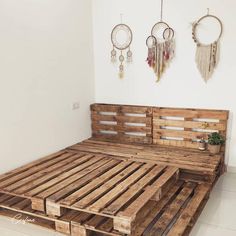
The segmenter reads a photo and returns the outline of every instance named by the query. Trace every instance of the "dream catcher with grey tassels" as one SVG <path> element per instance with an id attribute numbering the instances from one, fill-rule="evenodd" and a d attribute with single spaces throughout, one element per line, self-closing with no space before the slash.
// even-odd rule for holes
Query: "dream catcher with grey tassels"
<path id="1" fill-rule="evenodd" d="M 125 24 L 122 23 L 117 25 L 113 28 L 111 35 L 111 40 L 113 47 L 112 51 L 111 52 L 111 61 L 112 63 L 116 63 L 118 57 L 119 65 L 119 78 L 123 79 L 124 75 L 124 67 L 125 61 L 130 62 L 128 63 L 132 62 L 132 52 L 130 48 L 133 39 L 133 35 L 131 30 L 129 26 Z M 122 14 L 121 16 L 121 23 L 122 21 Z M 119 54 L 119 55 L 116 54 L 120 53 Z"/>

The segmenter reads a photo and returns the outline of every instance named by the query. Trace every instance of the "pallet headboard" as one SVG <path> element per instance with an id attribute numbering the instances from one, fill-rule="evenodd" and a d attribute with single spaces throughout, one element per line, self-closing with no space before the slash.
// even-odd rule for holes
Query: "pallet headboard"
<path id="1" fill-rule="evenodd" d="M 91 107 L 92 129 L 93 137 L 103 140 L 136 143 L 141 143 L 152 144 L 152 108 L 150 107 L 139 106 L 123 105 L 96 104 L 94 103 Z"/>
<path id="2" fill-rule="evenodd" d="M 208 134 L 214 132 L 220 132 L 226 139 L 227 123 L 229 112 L 224 110 L 189 109 L 172 108 L 168 108 L 145 106 L 121 105 L 102 104 L 91 104 L 92 129 L 93 137 L 102 140 L 135 143 L 155 144 L 193 148 L 198 148 L 198 143 L 202 137 L 206 139 Z"/>
<path id="3" fill-rule="evenodd" d="M 153 110 L 153 143 L 156 144 L 185 147 L 190 148 L 198 148 L 199 144 L 198 143 L 202 138 L 207 139 L 209 133 L 218 132 L 223 135 L 226 140 L 227 122 L 229 113 L 228 111 L 220 110 L 193 109 L 163 108 L 154 107 Z"/>

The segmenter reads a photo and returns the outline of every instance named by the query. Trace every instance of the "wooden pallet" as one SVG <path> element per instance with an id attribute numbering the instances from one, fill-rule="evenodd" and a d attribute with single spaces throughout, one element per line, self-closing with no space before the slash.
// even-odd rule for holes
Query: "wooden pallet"
<path id="1" fill-rule="evenodd" d="M 173 167 L 168 167 L 151 164 L 137 163 L 136 162 L 122 161 L 113 168 L 105 171 L 99 168 L 100 176 L 96 178 L 90 178 L 87 174 L 86 178 L 88 183 L 81 185 L 81 181 L 64 187 L 62 191 L 57 192 L 46 198 L 46 206 L 47 214 L 58 216 L 63 215 L 65 209 L 71 209 L 97 215 L 107 217 L 112 219 L 114 225 L 114 229 L 122 233 L 129 234 L 131 231 L 137 216 L 143 209 L 150 199 L 157 201 L 170 189 L 177 180 L 179 172 L 177 168 Z"/>
<path id="2" fill-rule="evenodd" d="M 189 235 L 189 231 L 193 226 L 202 210 L 208 198 L 211 186 L 207 184 L 186 183 L 184 183 L 179 181 L 159 202 L 153 201 L 149 201 L 147 205 L 143 209 L 136 222 L 130 235 L 133 236 L 178 236 Z M 100 235 L 109 235 L 116 236 L 120 235 L 116 230 L 115 232 L 111 219 L 101 216 L 94 216 L 85 220 L 85 215 L 82 222 L 80 216 L 78 221 L 75 217 L 71 222 L 71 230 L 72 236 L 78 236 L 76 235 L 84 236 L 93 235 L 92 232 L 96 232 L 103 233 Z"/>
<path id="3" fill-rule="evenodd" d="M 41 211 L 45 211 L 45 206 L 44 202 L 46 197 L 50 195 L 50 191 L 55 188 L 58 191 L 63 188 L 63 181 L 71 181 L 71 183 L 77 179 L 86 175 L 92 172 L 93 170 L 102 165 L 106 165 L 106 168 L 109 168 L 117 164 L 117 161 L 113 161 L 100 155 L 94 156 L 95 155 L 78 153 L 69 153 L 66 151 L 61 151 L 54 154 L 38 160 L 16 169 L 0 176 L 0 193 L 5 193 L 14 196 L 19 196 L 32 201 L 32 205 L 33 209 Z M 41 193 L 44 197 L 38 197 Z M 48 190 L 48 193 L 43 192 L 44 190 Z M 80 175 L 77 175 L 79 171 Z"/>
<path id="4" fill-rule="evenodd" d="M 153 145 L 140 145 L 116 143 L 110 142 L 106 142 L 90 139 L 91 140 L 86 140 L 81 143 L 72 146 L 67 149 L 69 151 L 74 151 L 75 153 L 79 151 L 87 151 L 87 153 L 95 154 L 110 155 L 122 159 L 132 161 L 136 161 L 146 163 L 154 163 L 164 165 L 173 166 L 179 168 L 181 177 L 186 180 L 201 182 L 205 182 L 205 181 L 213 183 L 219 174 L 221 163 L 222 157 L 222 153 L 218 155 L 212 155 L 205 151 L 203 152 L 198 150 L 174 147 Z"/>
<path id="5" fill-rule="evenodd" d="M 37 161 L 0 176 L 0 193 L 8 194 L 12 197 L 16 196 L 22 198 L 27 201 L 30 200 L 32 204 L 32 209 L 43 212 L 46 211 L 48 215 L 59 216 L 63 215 L 65 209 L 71 209 L 104 216 L 112 218 L 115 224 L 115 228 L 121 232 L 126 233 L 130 231 L 137 214 L 148 201 L 152 198 L 158 200 L 177 180 L 179 173 L 178 168 L 146 163 L 124 160 L 106 155 L 103 155 L 78 152 L 74 153 L 63 151 Z M 123 221 L 127 222 L 127 226 L 123 227 Z"/>
<path id="6" fill-rule="evenodd" d="M 209 134 L 213 132 L 218 132 L 226 139 L 227 124 L 228 116 L 229 116 L 228 111 L 217 110 L 195 109 L 188 109 L 166 108 L 153 108 L 153 143 L 156 144 L 192 148 L 198 148 L 199 142 L 202 138 L 207 139 Z"/>
<path id="7" fill-rule="evenodd" d="M 185 183 L 182 181 L 178 181 L 163 197 L 160 201 L 149 200 L 147 204 L 142 208 L 142 212 L 139 212 L 133 225 L 130 236 L 160 236 L 164 235 L 173 236 L 179 235 L 180 236 L 189 235 L 190 230 L 193 226 L 206 203 L 212 186 L 207 184 Z M 5 194 L 0 194 L 0 215 L 8 216 L 15 219 L 25 220 L 28 222 L 48 228 L 53 229 L 65 234 L 70 234 L 73 236 L 82 236 L 95 235 L 96 232 L 100 235 L 122 236 L 123 234 L 114 229 L 113 220 L 108 217 L 70 210 L 66 211 L 61 217 L 56 217 L 48 216 L 42 212 L 36 211 L 31 208 L 30 201 L 22 198 L 9 196 Z"/>
<path id="8" fill-rule="evenodd" d="M 126 142 L 137 143 L 152 143 L 152 108 L 145 106 L 112 105 L 100 104 L 92 104 L 91 107 L 92 131 L 93 137 L 103 140 Z"/>

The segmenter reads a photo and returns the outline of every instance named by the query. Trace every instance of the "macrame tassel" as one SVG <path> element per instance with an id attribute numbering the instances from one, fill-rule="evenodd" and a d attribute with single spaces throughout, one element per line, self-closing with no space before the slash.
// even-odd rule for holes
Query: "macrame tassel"
<path id="1" fill-rule="evenodd" d="M 156 43 L 154 47 L 148 48 L 148 51 L 147 62 L 150 67 L 153 68 L 154 72 L 155 73 L 157 78 L 156 82 L 159 82 L 161 78 L 162 75 L 172 59 L 173 59 L 174 55 L 174 46 L 175 48 L 174 40 L 167 40 L 167 41 L 160 43 Z"/>
<path id="2" fill-rule="evenodd" d="M 116 53 L 117 55 L 115 48 L 114 50 L 114 46 L 111 52 L 111 62 L 114 63 L 117 61 L 116 58 Z"/>
<path id="3" fill-rule="evenodd" d="M 119 67 L 119 78 L 122 79 L 124 78 L 124 67 L 122 63 Z"/>
<path id="4" fill-rule="evenodd" d="M 197 47 L 196 54 L 196 58 L 195 56 L 197 67 L 202 77 L 205 81 L 206 82 L 209 80 L 213 73 L 218 63 L 219 59 L 219 47 L 217 42 L 212 43 L 214 44 L 206 45 L 202 45 L 198 44 Z"/>
<path id="5" fill-rule="evenodd" d="M 130 63 L 132 62 L 132 52 L 129 47 L 129 50 L 127 52 L 127 62 Z"/>

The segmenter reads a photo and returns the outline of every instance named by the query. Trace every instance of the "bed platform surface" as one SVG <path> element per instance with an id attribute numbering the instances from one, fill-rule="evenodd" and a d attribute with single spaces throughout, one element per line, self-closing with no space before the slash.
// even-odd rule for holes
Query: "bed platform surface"
<path id="1" fill-rule="evenodd" d="M 158 145 L 144 144 L 146 145 L 138 144 L 127 144 L 112 142 L 99 141 L 95 139 L 89 139 L 77 144 L 70 147 L 67 150 L 74 152 L 81 151 L 94 154 L 109 155 L 114 157 L 118 159 L 140 162 L 149 163 L 154 163 L 164 165 L 173 166 L 179 168 L 181 173 L 181 177 L 186 179 L 205 182 L 206 181 L 213 182 L 219 173 L 223 154 L 213 155 L 206 151 L 202 151 L 195 149 L 184 148 L 168 146 Z"/>
<path id="2" fill-rule="evenodd" d="M 39 225 L 48 225 L 48 227 L 67 234 L 78 235 L 92 235 L 96 232 L 106 235 L 184 235 L 191 227 L 197 214 L 205 203 L 211 189 L 211 184 L 200 181 L 189 182 L 181 172 L 187 170 L 193 171 L 192 166 L 200 173 L 204 170 L 203 176 L 208 175 L 214 176 L 220 162 L 220 156 L 210 156 L 207 152 L 198 157 L 199 151 L 190 152 L 182 149 L 167 147 L 149 146 L 113 143 L 90 139 L 70 147 L 54 154 L 35 161 L 24 166 L 4 174 L 0 176 L 0 205 L 4 210 L 2 214 L 12 216 L 17 212 L 35 217 Z M 79 216 L 72 219 L 66 220 L 69 212 L 73 212 L 72 216 Z M 176 164 L 172 162 L 169 166 L 169 156 L 176 159 Z M 145 218 L 145 222 L 136 223 Z M 175 234 L 175 230 L 182 233 Z"/>
<path id="3" fill-rule="evenodd" d="M 72 236 L 100 235 L 163 236 L 189 235 L 191 229 L 205 205 L 214 184 L 225 170 L 224 156 L 225 146 L 218 155 L 213 155 L 206 151 L 197 150 L 200 137 L 206 137 L 208 133 L 217 131 L 226 137 L 228 112 L 216 110 L 164 108 L 121 105 L 92 104 L 91 108 L 92 126 L 92 138 L 86 140 L 48 156 L 32 162 L 16 169 L 0 175 L 0 214 L 11 217 L 18 213 L 35 218 L 35 222 L 39 225 L 53 229 Z"/>

